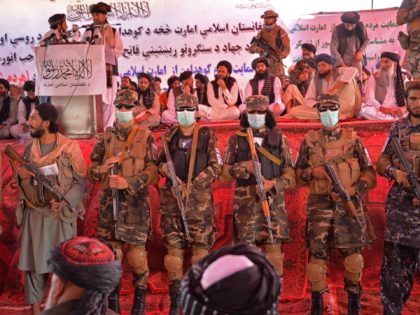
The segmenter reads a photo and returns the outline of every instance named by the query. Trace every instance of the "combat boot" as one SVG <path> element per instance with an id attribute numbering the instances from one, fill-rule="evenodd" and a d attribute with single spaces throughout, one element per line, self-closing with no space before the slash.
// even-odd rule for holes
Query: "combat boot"
<path id="1" fill-rule="evenodd" d="M 312 293 L 311 306 L 311 310 L 310 315 L 322 315 L 323 313 L 324 305 L 323 300 L 323 296 L 322 292 L 317 291 L 313 291 Z"/>
<path id="2" fill-rule="evenodd" d="M 181 281 L 179 280 L 175 280 L 170 282 L 169 286 L 169 290 L 170 300 L 171 301 L 169 315 L 179 315 L 180 313 L 180 294 L 181 296 L 180 287 Z"/>
<path id="3" fill-rule="evenodd" d="M 139 287 L 135 288 L 134 295 L 133 305 L 131 311 L 131 315 L 144 315 L 145 313 L 145 304 L 146 292 L 146 288 L 142 286 L 143 287 Z"/>
<path id="4" fill-rule="evenodd" d="M 114 291 L 112 291 L 108 297 L 108 307 L 113 311 L 119 314 L 121 313 L 120 309 L 119 298 L 121 285 L 119 284 L 115 287 Z"/>
<path id="5" fill-rule="evenodd" d="M 360 294 L 351 292 L 348 292 L 348 314 L 351 315 L 360 315 L 361 313 L 360 298 Z"/>

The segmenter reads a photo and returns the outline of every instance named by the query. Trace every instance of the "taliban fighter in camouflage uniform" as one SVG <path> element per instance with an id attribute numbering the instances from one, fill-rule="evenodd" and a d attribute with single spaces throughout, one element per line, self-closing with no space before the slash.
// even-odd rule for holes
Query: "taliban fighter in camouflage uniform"
<path id="1" fill-rule="evenodd" d="M 151 229 L 151 224 L 148 186 L 158 182 L 157 163 L 157 147 L 149 129 L 135 127 L 133 117 L 133 111 L 137 103 L 138 96 L 135 91 L 125 89 L 118 92 L 114 103 L 117 109 L 117 120 L 112 127 L 108 127 L 103 135 L 94 147 L 90 157 L 92 162 L 89 169 L 89 177 L 94 181 L 100 182 L 103 190 L 101 197 L 98 224 L 98 236 L 109 240 L 116 251 L 118 259 L 122 260 L 124 243 L 130 244 L 126 253 L 127 260 L 133 272 L 133 285 L 135 289 L 134 302 L 132 307 L 131 314 L 145 314 L 145 300 L 149 269 L 147 263 L 147 254 L 145 248 Z M 109 295 L 109 307 L 119 314 L 119 295 L 120 285 Z M 119 202 L 117 217 L 113 215 L 113 189 L 116 189 Z M 116 169 L 116 175 L 111 174 L 111 169 Z"/>
<path id="2" fill-rule="evenodd" d="M 399 25 L 407 24 L 407 28 L 408 36 L 401 31 L 398 38 L 403 49 L 408 50 L 408 60 L 410 67 L 411 73 L 416 80 L 420 79 L 420 0 L 403 0 L 397 14 L 396 20 Z"/>
<path id="3" fill-rule="evenodd" d="M 363 247 L 367 242 L 366 229 L 360 228 L 355 219 L 349 213 L 346 207 L 332 190 L 332 183 L 323 166 L 324 160 L 331 163 L 356 208 L 357 216 L 364 227 L 366 223 L 361 199 L 368 189 L 374 188 L 376 184 L 376 177 L 369 156 L 360 139 L 352 129 L 342 128 L 338 125 L 339 117 L 339 99 L 337 95 L 331 94 L 321 94 L 317 106 L 322 126 L 319 131 L 311 130 L 306 133 L 300 147 L 296 163 L 296 173 L 298 185 L 309 185 L 309 197 L 307 207 L 307 240 L 310 257 L 307 267 L 307 275 L 311 284 L 312 294 L 312 301 L 311 314 L 323 314 L 323 294 L 326 290 L 326 284 L 327 262 L 331 248 L 338 248 L 344 259 L 345 272 L 344 276 L 345 288 L 348 293 L 348 314 L 360 314 L 361 277 L 364 264 L 362 255 L 360 253 Z"/>
<path id="4" fill-rule="evenodd" d="M 394 315 L 401 314 L 403 308 L 410 295 L 416 272 L 416 268 L 420 267 L 418 259 L 420 259 L 420 201 L 414 197 L 413 189 L 410 185 L 406 173 L 402 168 L 390 141 L 393 138 L 398 138 L 406 158 L 410 164 L 416 176 L 420 179 L 420 80 L 406 82 L 406 95 L 408 116 L 395 123 L 391 129 L 388 139 L 378 160 L 377 169 L 378 173 L 390 180 L 395 181 L 389 192 L 385 207 L 387 218 L 385 233 L 384 253 L 380 280 L 382 301 L 384 308 L 384 314 Z"/>
<path id="5" fill-rule="evenodd" d="M 173 190 L 165 154 L 162 150 L 159 156 L 159 172 L 167 178 L 160 191 L 161 206 L 160 210 L 161 216 L 160 226 L 168 253 L 163 260 L 168 275 L 171 304 L 169 314 L 180 314 L 180 285 L 183 275 L 183 262 L 186 250 L 191 249 L 192 253 L 191 260 L 193 264 L 206 255 L 214 243 L 214 225 L 213 221 L 214 211 L 211 185 L 218 177 L 222 170 L 222 160 L 217 145 L 217 136 L 209 127 L 201 127 L 196 123 L 198 104 L 197 97 L 190 95 L 182 94 L 175 99 L 175 107 L 179 126 L 173 127 L 165 136 L 171 158 L 174 163 L 175 173 L 182 192 L 186 219 L 191 239 L 188 241 L 178 204 Z"/>
<path id="6" fill-rule="evenodd" d="M 276 126 L 276 121 L 274 115 L 269 109 L 270 101 L 267 96 L 255 95 L 246 98 L 246 112 L 242 114 L 240 122 L 242 129 L 231 137 L 224 155 L 224 167 L 222 181 L 226 181 L 232 178 L 236 180 L 236 185 L 233 204 L 235 233 L 237 242 L 243 242 L 261 247 L 275 267 L 281 279 L 283 274 L 283 261 L 284 255 L 281 251 L 281 244 L 290 240 L 289 235 L 289 226 L 285 206 L 285 200 L 284 189 L 295 187 L 295 176 L 289 143 L 287 139 Z M 272 230 L 274 245 L 270 240 L 268 227 L 257 192 L 256 180 L 247 134 L 247 126 L 252 128 L 257 150 L 258 158 L 261 164 L 261 171 L 264 182 L 264 190 L 268 198 L 270 216 L 272 221 Z"/>
<path id="7" fill-rule="evenodd" d="M 253 54 L 258 52 L 261 57 L 267 57 L 269 64 L 268 68 L 270 75 L 278 76 L 284 86 L 285 84 L 285 78 L 283 61 L 290 53 L 290 40 L 286 31 L 275 23 L 278 17 L 278 14 L 272 10 L 267 10 L 261 17 L 264 21 L 263 29 L 259 31 L 255 38 L 257 41 L 253 40 L 249 48 L 249 52 Z M 269 53 L 256 43 L 261 40 L 270 46 L 274 53 Z"/>

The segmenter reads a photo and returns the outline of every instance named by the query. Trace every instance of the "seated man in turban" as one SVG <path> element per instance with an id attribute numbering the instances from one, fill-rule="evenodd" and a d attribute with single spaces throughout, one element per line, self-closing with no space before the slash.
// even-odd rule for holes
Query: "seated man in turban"
<path id="1" fill-rule="evenodd" d="M 117 258 L 111 247 L 102 242 L 97 239 L 82 236 L 64 242 L 57 246 L 52 250 L 48 263 L 53 275 L 52 275 L 50 292 L 46 304 L 46 309 L 41 314 L 46 315 L 79 314 L 111 315 L 115 313 L 107 308 L 107 295 L 113 291 L 120 281 L 122 273 L 121 263 Z"/>
<path id="2" fill-rule="evenodd" d="M 381 54 L 380 69 L 373 74 L 369 79 L 367 86 L 365 101 L 361 110 L 360 116 L 369 120 L 395 120 L 402 116 L 406 113 L 404 94 L 404 84 L 399 63 L 400 58 L 397 54 L 390 52 L 384 52 Z"/>
<path id="3" fill-rule="evenodd" d="M 359 88 L 355 79 L 358 73 L 356 68 L 352 67 L 345 67 L 335 68 L 335 59 L 331 56 L 327 54 L 318 54 L 315 59 L 317 66 L 317 71 L 310 83 L 305 96 L 305 104 L 301 106 L 297 106 L 292 108 L 289 114 L 293 119 L 319 120 L 319 115 L 315 106 L 320 95 L 324 93 L 334 94 L 338 94 L 340 101 L 340 120 L 356 117 L 359 115 L 361 104 L 361 96 Z"/>

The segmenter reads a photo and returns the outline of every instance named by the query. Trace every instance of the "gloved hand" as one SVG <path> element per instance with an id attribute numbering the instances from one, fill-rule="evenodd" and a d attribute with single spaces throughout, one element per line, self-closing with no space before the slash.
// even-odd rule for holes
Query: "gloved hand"
<path id="1" fill-rule="evenodd" d="M 401 185 L 405 188 L 407 189 L 410 188 L 410 182 L 409 184 L 407 173 L 403 171 L 397 169 L 393 171 L 393 176 L 396 182 Z"/>

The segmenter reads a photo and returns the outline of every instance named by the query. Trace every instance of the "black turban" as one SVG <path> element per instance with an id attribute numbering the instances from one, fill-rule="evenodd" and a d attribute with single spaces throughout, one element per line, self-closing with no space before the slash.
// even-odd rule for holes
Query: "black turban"
<path id="1" fill-rule="evenodd" d="M 316 47 L 312 44 L 308 43 L 305 43 L 301 45 L 301 47 L 308 50 L 309 51 L 313 52 L 315 55 L 316 51 Z"/>
<path id="2" fill-rule="evenodd" d="M 330 55 L 324 53 L 316 56 L 315 59 L 316 64 L 317 64 L 321 61 L 327 62 L 329 64 L 334 65 L 335 63 L 335 58 Z"/>
<path id="3" fill-rule="evenodd" d="M 355 12 L 344 12 L 346 13 L 342 14 L 341 19 L 342 22 L 348 24 L 356 24 L 360 21 L 360 17 L 359 13 Z"/>
<path id="4" fill-rule="evenodd" d="M 29 92 L 34 92 L 35 90 L 35 82 L 31 80 L 28 80 L 27 82 L 26 80 L 23 86 L 23 90 Z"/>
<path id="5" fill-rule="evenodd" d="M 1 78 L 0 79 L 0 84 L 2 84 L 3 85 L 5 89 L 9 91 L 10 89 L 10 84 L 8 80 Z"/>
<path id="6" fill-rule="evenodd" d="M 398 54 L 390 52 L 382 52 L 380 58 L 387 58 L 393 61 L 398 63 L 400 60 L 400 56 Z"/>
<path id="7" fill-rule="evenodd" d="M 185 71 L 181 73 L 179 79 L 181 82 L 188 79 L 188 78 L 192 77 L 193 73 L 190 71 Z"/>
<path id="8" fill-rule="evenodd" d="M 263 57 L 259 57 L 255 59 L 254 59 L 251 64 L 252 68 L 255 70 L 258 63 L 264 63 L 266 66 L 267 67 L 269 66 L 269 62 L 268 62 L 267 58 Z"/>
<path id="9" fill-rule="evenodd" d="M 277 304 L 280 291 L 280 283 L 279 276 L 273 266 L 261 250 L 255 247 L 244 244 L 237 244 L 224 247 L 208 255 L 190 268 L 184 278 L 181 285 L 181 304 L 185 313 L 191 315 L 231 314 L 229 315 L 278 314 Z M 231 260 L 233 268 L 244 261 L 250 262 L 245 266 L 233 271 L 225 276 L 210 274 L 224 257 Z M 239 262 L 233 264 L 233 260 Z"/>
<path id="10" fill-rule="evenodd" d="M 50 27 L 54 27 L 66 21 L 66 15 L 64 14 L 55 14 L 48 19 L 48 23 L 50 24 Z"/>
<path id="11" fill-rule="evenodd" d="M 218 63 L 216 68 L 220 67 L 218 66 L 223 66 L 227 68 L 229 74 L 233 73 L 232 72 L 232 64 L 229 62 L 225 60 L 223 60 Z"/>

